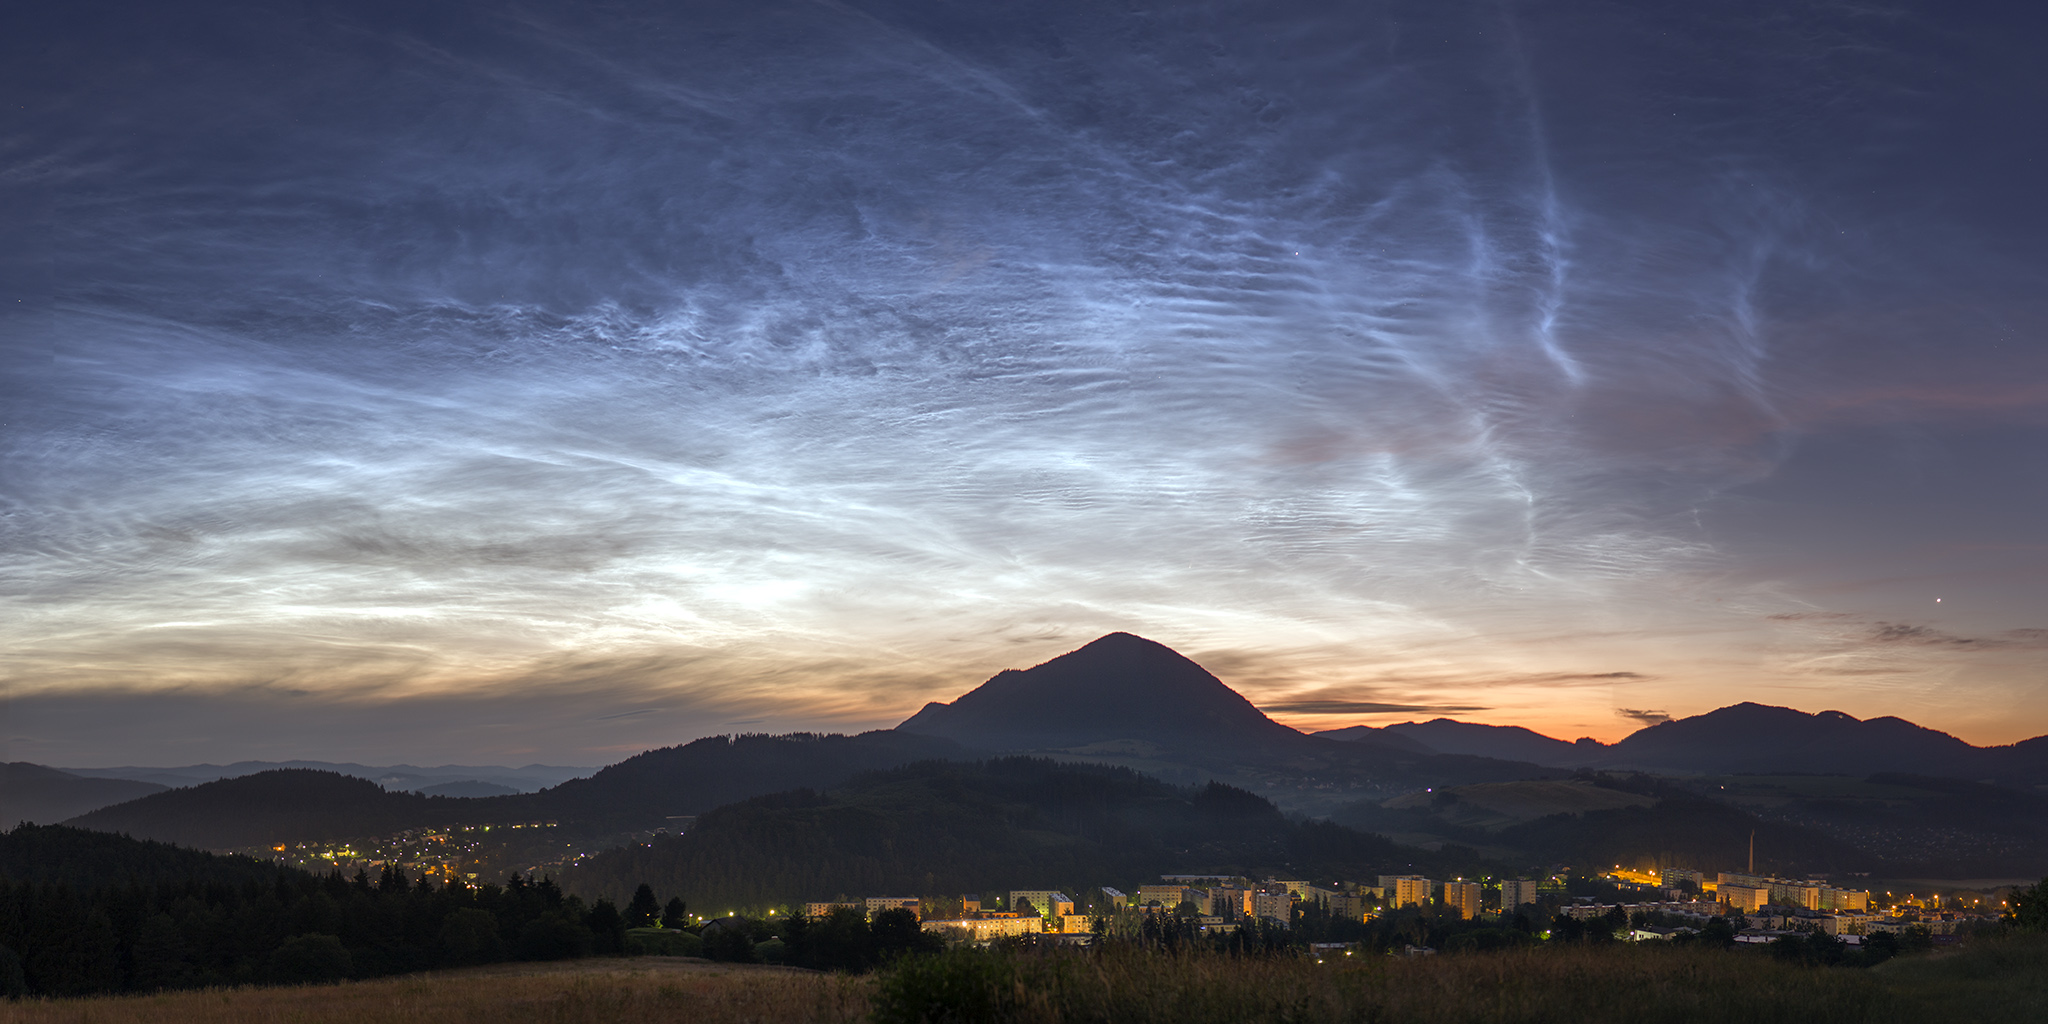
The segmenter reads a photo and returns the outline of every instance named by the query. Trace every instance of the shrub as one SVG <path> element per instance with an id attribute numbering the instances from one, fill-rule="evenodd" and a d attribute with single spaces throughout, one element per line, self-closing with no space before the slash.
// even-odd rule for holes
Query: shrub
<path id="1" fill-rule="evenodd" d="M 875 1024 L 961 1024 L 1012 1019 L 1021 1012 L 1024 993 L 1013 959 L 1005 955 L 965 949 L 934 956 L 904 958 L 879 980 L 872 998 L 872 1018 Z"/>

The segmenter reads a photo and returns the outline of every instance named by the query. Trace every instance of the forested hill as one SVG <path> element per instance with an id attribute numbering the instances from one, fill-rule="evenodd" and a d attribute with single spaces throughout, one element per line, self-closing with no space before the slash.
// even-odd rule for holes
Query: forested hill
<path id="1" fill-rule="evenodd" d="M 24 825 L 0 836 L 0 997 L 69 996 L 179 988 L 335 981 L 515 959 L 558 959 L 594 953 L 616 955 L 624 950 L 625 921 L 609 903 L 587 907 L 548 881 L 513 876 L 505 885 L 437 887 L 387 867 L 379 877 L 314 874 L 243 857 L 219 856 L 97 832 L 54 826 Z"/>
<path id="2" fill-rule="evenodd" d="M 82 777 L 44 766 L 20 762 L 0 764 L 0 829 L 11 829 L 23 821 L 47 823 L 63 820 L 97 808 L 162 791 L 167 788 L 158 784 L 123 779 Z"/>
<path id="3" fill-rule="evenodd" d="M 151 886 L 174 882 L 240 886 L 252 882 L 268 885 L 290 870 L 271 863 L 240 856 L 220 856 L 164 843 L 140 840 L 60 826 L 21 825 L 0 835 L 0 881 L 41 885 L 57 884 L 81 891 L 112 886 Z"/>
<path id="4" fill-rule="evenodd" d="M 949 739 L 879 730 L 855 735 L 815 734 L 712 736 L 679 746 L 647 751 L 581 779 L 575 779 L 539 793 L 515 797 L 492 798 L 477 803 L 525 809 L 523 816 L 598 825 L 614 829 L 640 829 L 663 823 L 667 816 L 696 815 L 745 798 L 797 788 L 823 788 L 838 785 L 861 773 L 927 760 L 973 757 L 974 752 Z"/>
<path id="5" fill-rule="evenodd" d="M 841 895 L 928 894 L 1034 887 L 1134 886 L 1168 872 L 1220 872 L 1301 877 L 1356 877 L 1415 869 L 1471 871 L 1477 864 L 1453 854 L 1430 854 L 1332 824 L 1291 822 L 1262 797 L 1216 783 L 1184 790 L 1125 769 L 1008 757 L 983 763 L 927 762 L 863 776 L 827 794 L 805 789 L 751 799 L 705 814 L 689 833 L 598 855 L 560 876 L 565 889 L 592 897 L 628 893 L 640 882 L 683 894 L 694 906 L 731 909 L 759 908 Z"/>
<path id="6" fill-rule="evenodd" d="M 383 790 L 372 782 L 327 771 L 280 769 L 158 793 L 76 817 L 67 824 L 210 849 L 222 849 L 386 834 L 403 829 L 479 823 L 554 820 L 567 829 L 596 833 L 645 829 L 664 824 L 668 816 L 693 815 L 747 797 L 794 788 L 835 786 L 860 773 L 935 757 L 967 756 L 968 752 L 950 740 L 886 731 L 854 735 L 719 736 L 643 753 L 583 779 L 576 779 L 537 793 L 478 798 L 433 797 Z"/>
<path id="7" fill-rule="evenodd" d="M 209 849 L 244 848 L 291 841 L 381 834 L 415 827 L 468 820 L 484 801 L 387 792 L 373 782 L 327 771 L 280 769 L 163 792 L 82 815 L 68 825 Z"/>

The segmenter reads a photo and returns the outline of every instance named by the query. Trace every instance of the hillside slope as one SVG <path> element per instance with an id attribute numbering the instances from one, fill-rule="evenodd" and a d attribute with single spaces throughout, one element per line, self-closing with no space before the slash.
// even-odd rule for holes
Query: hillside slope
<path id="1" fill-rule="evenodd" d="M 1216 783 L 1184 790 L 1127 770 L 1030 758 L 1006 758 L 978 764 L 924 763 L 862 777 L 832 792 L 798 791 L 759 797 L 706 814 L 689 833 L 596 856 L 563 874 L 564 888 L 591 896 L 627 894 L 642 881 L 708 909 L 756 908 L 841 895 L 924 894 L 1032 887 L 1136 886 L 1169 871 L 1360 877 L 1419 864 L 1470 870 L 1471 862 L 1415 850 L 1329 823 L 1291 823 L 1266 799 Z"/>
<path id="2" fill-rule="evenodd" d="M 569 834 L 595 834 L 648 829 L 666 824 L 670 816 L 694 815 L 750 796 L 792 788 L 831 786 L 863 772 L 926 759 L 967 754 L 956 743 L 931 737 L 878 731 L 854 736 L 813 735 L 710 737 L 680 746 L 649 751 L 606 768 L 588 778 L 574 779 L 538 793 L 469 798 L 386 791 L 371 781 L 327 771 L 277 769 L 154 794 L 72 818 L 68 824 L 212 850 L 379 835 L 411 828 L 542 820 L 556 821 Z"/>
<path id="3" fill-rule="evenodd" d="M 60 821 L 104 807 L 163 791 L 166 787 L 152 783 L 127 780 L 82 777 L 49 767 L 23 762 L 0 764 L 0 830 L 11 829 L 23 822 L 50 823 Z"/>

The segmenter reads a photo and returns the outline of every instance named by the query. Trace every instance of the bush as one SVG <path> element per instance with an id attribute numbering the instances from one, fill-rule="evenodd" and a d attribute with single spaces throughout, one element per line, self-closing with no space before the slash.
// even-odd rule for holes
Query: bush
<path id="1" fill-rule="evenodd" d="M 2012 893 L 2008 918 L 2012 924 L 2023 930 L 2034 931 L 2048 931 L 2048 878 L 2044 878 L 2038 885 L 2016 890 Z"/>
<path id="2" fill-rule="evenodd" d="M 755 943 L 746 924 L 732 919 L 725 919 L 707 927 L 701 936 L 704 956 L 715 961 L 739 963 L 755 963 Z"/>
<path id="3" fill-rule="evenodd" d="M 904 958 L 879 980 L 872 1000 L 872 1020 L 877 1024 L 961 1024 L 1012 1019 L 1020 1015 L 1024 993 L 1013 958 L 1000 954 L 964 949 L 933 956 Z"/>

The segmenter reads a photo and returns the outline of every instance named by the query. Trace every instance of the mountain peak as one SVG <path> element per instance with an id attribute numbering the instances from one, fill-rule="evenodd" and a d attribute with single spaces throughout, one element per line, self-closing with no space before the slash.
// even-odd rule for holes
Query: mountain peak
<path id="1" fill-rule="evenodd" d="M 1117 631 L 1027 670 L 1007 669 L 950 703 L 932 703 L 897 727 L 901 731 L 943 736 L 971 746 L 999 750 L 1061 749 L 1117 740 L 1138 740 L 1176 748 L 1199 744 L 1237 747 L 1280 739 L 1300 739 L 1300 733 L 1272 721 L 1243 697 L 1189 659 L 1162 643 Z"/>

